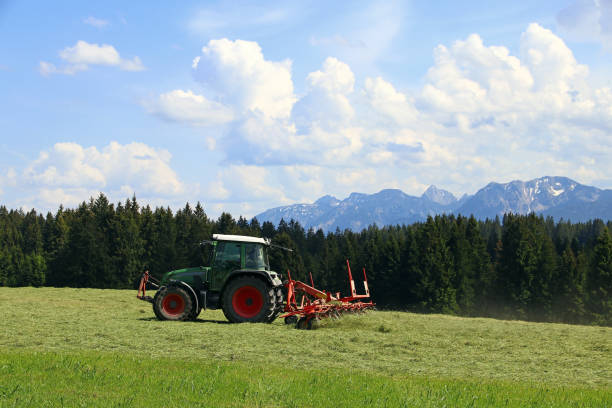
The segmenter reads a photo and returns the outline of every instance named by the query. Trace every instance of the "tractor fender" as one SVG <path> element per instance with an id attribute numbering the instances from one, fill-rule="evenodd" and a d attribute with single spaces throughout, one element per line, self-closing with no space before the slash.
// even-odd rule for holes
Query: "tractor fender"
<path id="1" fill-rule="evenodd" d="M 277 275 L 273 277 L 265 271 L 257 270 L 241 269 L 243 270 L 236 270 L 230 273 L 228 277 L 224 286 L 225 287 L 229 281 L 239 276 L 246 275 L 252 275 L 257 276 L 262 278 L 272 286 L 272 287 L 281 286 L 282 282 Z"/>
<path id="2" fill-rule="evenodd" d="M 176 286 L 181 287 L 187 290 L 187 291 L 191 296 L 194 302 L 196 314 L 200 309 L 199 308 L 199 300 L 194 289 L 188 284 L 185 282 L 177 280 L 170 280 L 170 281 L 167 286 Z"/>

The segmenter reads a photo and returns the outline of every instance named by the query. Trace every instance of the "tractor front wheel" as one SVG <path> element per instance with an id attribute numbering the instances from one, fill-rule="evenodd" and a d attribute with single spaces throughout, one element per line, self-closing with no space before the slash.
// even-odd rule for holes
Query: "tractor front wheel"
<path id="1" fill-rule="evenodd" d="M 276 298 L 274 289 L 265 281 L 254 276 L 243 276 L 230 281 L 224 292 L 222 305 L 224 314 L 229 321 L 234 323 L 251 322 L 269 322 L 275 312 L 276 306 Z"/>
<path id="2" fill-rule="evenodd" d="M 173 286 L 169 287 L 161 287 L 156 293 L 153 303 L 153 308 L 156 315 L 160 320 L 191 320 L 193 304 L 191 297 L 184 288 Z"/>

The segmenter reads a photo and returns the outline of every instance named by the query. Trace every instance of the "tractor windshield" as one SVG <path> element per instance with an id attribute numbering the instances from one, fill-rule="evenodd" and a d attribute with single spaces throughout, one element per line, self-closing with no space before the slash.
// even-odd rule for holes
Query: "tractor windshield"
<path id="1" fill-rule="evenodd" d="M 245 250 L 245 267 L 248 269 L 255 269 L 259 270 L 263 269 L 265 270 L 269 270 L 269 267 L 267 255 L 263 245 L 259 244 L 252 244 L 244 244 Z"/>

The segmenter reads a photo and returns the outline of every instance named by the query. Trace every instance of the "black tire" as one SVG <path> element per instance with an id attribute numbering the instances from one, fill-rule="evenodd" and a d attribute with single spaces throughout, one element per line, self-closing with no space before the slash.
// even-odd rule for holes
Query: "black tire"
<path id="1" fill-rule="evenodd" d="M 278 287 L 274 290 L 275 294 L 275 309 L 272 315 L 269 317 L 268 322 L 270 323 L 274 321 L 277 317 L 284 309 L 284 297 L 282 289 L 282 287 Z"/>
<path id="2" fill-rule="evenodd" d="M 255 276 L 247 275 L 238 277 L 229 282 L 224 291 L 222 302 L 222 309 L 227 319 L 232 323 L 255 322 L 269 322 L 275 319 L 276 305 L 275 289 L 267 282 Z"/>
<path id="3" fill-rule="evenodd" d="M 296 315 L 292 315 L 284 318 L 284 322 L 286 325 L 297 324 L 295 323 L 299 320 L 298 319 Z"/>
<path id="4" fill-rule="evenodd" d="M 307 319 L 306 317 L 302 317 L 297 321 L 296 328 L 302 330 L 308 330 L 312 329 L 312 319 Z"/>
<path id="5" fill-rule="evenodd" d="M 188 320 L 193 320 L 193 321 L 197 320 L 197 318 L 201 312 L 203 308 L 201 307 L 199 307 L 197 311 L 195 308 L 196 307 L 194 307 L 191 314 L 190 315 Z"/>
<path id="6" fill-rule="evenodd" d="M 169 287 L 161 287 L 156 293 L 153 303 L 153 310 L 158 319 L 163 320 L 190 320 L 193 315 L 193 309 L 195 309 L 192 299 L 188 292 L 183 288 L 175 286 L 171 286 Z"/>

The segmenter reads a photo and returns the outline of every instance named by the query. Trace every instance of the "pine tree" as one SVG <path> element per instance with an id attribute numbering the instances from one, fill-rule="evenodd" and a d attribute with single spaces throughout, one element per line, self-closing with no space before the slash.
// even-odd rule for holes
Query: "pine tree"
<path id="1" fill-rule="evenodd" d="M 290 252 L 279 248 L 272 248 L 269 253 L 269 260 L 271 269 L 285 275 L 289 269 L 293 279 L 307 281 L 306 276 L 307 276 L 300 253 L 296 250 L 296 246 L 288 233 L 280 233 L 275 236 L 273 243 L 281 247 L 290 249 L 294 252 Z"/>
<path id="2" fill-rule="evenodd" d="M 429 216 L 422 229 L 420 235 L 420 266 L 421 277 L 418 282 L 420 289 L 421 306 L 428 311 L 446 313 L 458 313 L 458 306 L 456 300 L 456 290 L 453 286 L 453 282 L 455 278 L 451 259 L 446 242 L 444 242 L 440 229 L 441 219 L 437 216 L 435 221 Z"/>
<path id="3" fill-rule="evenodd" d="M 236 222 L 233 217 L 229 213 L 223 212 L 219 217 L 216 223 L 216 233 L 223 234 L 233 234 L 237 232 L 237 227 Z"/>
<path id="4" fill-rule="evenodd" d="M 612 324 L 612 240 L 608 229 L 605 225 L 601 230 L 596 242 L 593 252 L 592 264 L 587 279 L 587 307 L 592 316 L 592 319 L 599 324 Z"/>
<path id="5" fill-rule="evenodd" d="M 583 320 L 584 314 L 584 292 L 583 288 L 585 276 L 584 275 L 584 269 L 580 267 L 577 259 L 568 241 L 559 260 L 557 278 L 555 282 L 554 299 L 553 308 L 555 317 L 562 322 L 571 323 L 579 323 Z"/>
<path id="6" fill-rule="evenodd" d="M 140 235 L 139 214 L 137 208 L 134 207 L 132 202 L 126 200 L 126 205 L 122 209 L 118 204 L 116 215 L 112 220 L 109 233 L 112 237 L 110 245 L 110 251 L 113 261 L 114 282 L 121 288 L 130 288 L 135 287 L 142 272 L 144 262 L 143 257 L 145 249 L 143 240 Z"/>
<path id="7" fill-rule="evenodd" d="M 268 221 L 265 221 L 262 225 L 262 237 L 267 238 L 274 238 L 274 235 L 275 237 L 277 231 L 276 230 L 274 224 Z"/>

